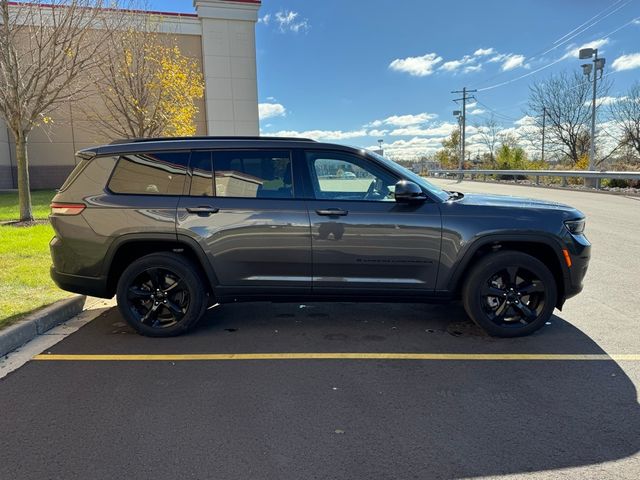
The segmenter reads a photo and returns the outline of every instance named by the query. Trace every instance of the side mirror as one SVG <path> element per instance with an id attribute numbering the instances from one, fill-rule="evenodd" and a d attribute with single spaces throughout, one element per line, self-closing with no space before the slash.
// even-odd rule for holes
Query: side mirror
<path id="1" fill-rule="evenodd" d="M 427 198 L 421 188 L 416 184 L 410 181 L 404 180 L 400 180 L 395 186 L 395 191 L 394 193 L 396 202 L 403 203 L 422 202 L 426 200 Z"/>

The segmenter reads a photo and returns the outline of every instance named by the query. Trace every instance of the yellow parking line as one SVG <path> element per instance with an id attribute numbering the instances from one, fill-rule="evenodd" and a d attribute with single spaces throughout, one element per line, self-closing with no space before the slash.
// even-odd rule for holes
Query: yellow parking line
<path id="1" fill-rule="evenodd" d="M 335 359 L 344 360 L 438 360 L 487 361 L 640 361 L 640 354 L 516 354 L 476 354 L 454 353 L 239 353 L 237 354 L 42 354 L 34 356 L 34 360 L 43 361 L 221 361 L 244 360 L 316 360 Z"/>

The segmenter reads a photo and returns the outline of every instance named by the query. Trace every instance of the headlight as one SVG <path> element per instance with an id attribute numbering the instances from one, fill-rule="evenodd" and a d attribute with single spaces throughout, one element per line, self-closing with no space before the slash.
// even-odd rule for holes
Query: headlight
<path id="1" fill-rule="evenodd" d="M 564 222 L 567 229 L 573 234 L 578 235 L 583 233 L 585 228 L 585 219 L 579 219 L 581 220 L 576 220 L 566 221 Z"/>

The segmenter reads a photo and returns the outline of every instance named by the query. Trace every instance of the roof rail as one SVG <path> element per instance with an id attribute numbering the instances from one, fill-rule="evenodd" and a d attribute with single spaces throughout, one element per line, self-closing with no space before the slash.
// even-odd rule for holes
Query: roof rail
<path id="1" fill-rule="evenodd" d="M 227 140 L 231 141 L 236 140 L 258 140 L 281 141 L 291 141 L 314 142 L 316 141 L 308 138 L 290 137 L 256 136 L 191 136 L 189 137 L 168 137 L 146 138 L 116 139 L 109 144 L 114 145 L 132 143 L 154 142 L 171 141 L 205 140 Z"/>

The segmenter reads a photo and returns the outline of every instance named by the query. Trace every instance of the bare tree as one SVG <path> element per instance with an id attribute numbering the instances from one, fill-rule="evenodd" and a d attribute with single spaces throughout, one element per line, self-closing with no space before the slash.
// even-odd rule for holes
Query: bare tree
<path id="1" fill-rule="evenodd" d="M 28 156 L 27 148 L 29 135 L 34 128 L 49 120 L 49 116 L 60 106 L 77 97 L 86 87 L 85 74 L 103 60 L 100 51 L 118 19 L 118 11 L 104 8 L 102 0 L 50 0 L 46 5 L 31 1 L 16 3 L 0 0 L 0 114 L 6 121 L 15 141 L 18 177 L 20 221 L 33 221 L 29 181 Z"/>
<path id="2" fill-rule="evenodd" d="M 640 81 L 636 81 L 630 88 L 626 95 L 611 104 L 610 111 L 612 119 L 621 131 L 622 135 L 621 143 L 625 146 L 630 146 L 640 157 Z"/>
<path id="3" fill-rule="evenodd" d="M 495 163 L 495 153 L 497 145 L 500 143 L 500 139 L 502 127 L 498 122 L 493 114 L 481 124 L 476 126 L 478 133 L 478 142 L 486 146 L 489 152 L 491 162 Z"/>
<path id="4" fill-rule="evenodd" d="M 542 128 L 543 112 L 546 112 L 546 142 L 550 150 L 568 158 L 573 165 L 588 154 L 591 140 L 588 126 L 591 116 L 592 84 L 581 74 L 575 72 L 571 74 L 563 73 L 552 76 L 546 80 L 534 83 L 530 88 L 529 101 L 529 115 L 534 118 L 535 125 L 540 132 Z M 610 87 L 610 82 L 602 79 L 598 85 L 598 96 L 605 96 Z"/>

